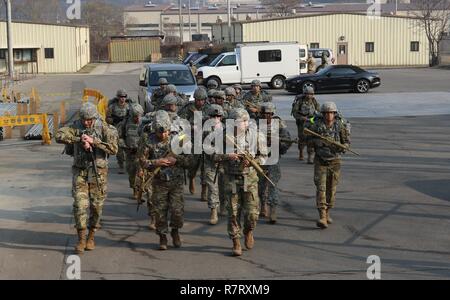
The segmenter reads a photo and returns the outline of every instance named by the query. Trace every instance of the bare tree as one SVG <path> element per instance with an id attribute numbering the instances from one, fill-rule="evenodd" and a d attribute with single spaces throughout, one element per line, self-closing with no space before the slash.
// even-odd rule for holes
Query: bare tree
<path id="1" fill-rule="evenodd" d="M 63 14 L 61 5 L 59 0 L 20 0 L 18 1 L 12 1 L 12 12 L 14 19 L 23 20 L 38 23 L 58 23 L 65 18 Z"/>
<path id="2" fill-rule="evenodd" d="M 284 16 L 288 16 L 292 14 L 292 10 L 296 8 L 299 4 L 303 2 L 304 1 L 296 0 L 261 0 L 261 3 L 268 8 L 269 8 L 270 12 L 268 15 L 273 16 L 283 17 Z"/>
<path id="3" fill-rule="evenodd" d="M 430 66 L 436 66 L 439 62 L 439 54 L 440 44 L 445 35 L 446 32 L 449 32 L 450 20 L 450 0 L 417 0 L 414 5 L 414 16 L 418 18 L 417 24 L 425 31 L 429 43 L 430 51 Z"/>

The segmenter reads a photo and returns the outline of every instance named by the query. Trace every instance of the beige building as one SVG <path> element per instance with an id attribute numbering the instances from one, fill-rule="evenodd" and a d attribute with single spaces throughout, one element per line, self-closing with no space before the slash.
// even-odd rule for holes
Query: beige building
<path id="1" fill-rule="evenodd" d="M 382 16 L 378 18 L 369 18 L 366 14 L 348 13 L 329 13 L 331 14 L 309 15 L 265 20 L 242 22 L 233 22 L 231 29 L 231 42 L 252 42 L 259 41 L 282 42 L 294 41 L 316 48 L 331 48 L 339 64 L 352 64 L 362 66 L 429 66 L 429 48 L 427 39 L 423 30 L 419 27 L 416 19 L 398 16 Z M 213 40 L 217 42 L 230 42 L 227 24 L 213 25 Z"/>
<path id="2" fill-rule="evenodd" d="M 16 72 L 25 73 L 67 73 L 76 72 L 90 62 L 90 48 L 89 27 L 30 23 L 22 22 L 12 22 L 12 41 L 14 52 L 14 68 Z M 7 72 L 7 61 L 8 57 L 6 31 L 6 22 L 0 22 L 0 73 Z"/>

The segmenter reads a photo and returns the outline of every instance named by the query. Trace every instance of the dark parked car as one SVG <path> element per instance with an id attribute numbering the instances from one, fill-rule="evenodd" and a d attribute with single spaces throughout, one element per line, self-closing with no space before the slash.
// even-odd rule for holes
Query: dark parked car
<path id="1" fill-rule="evenodd" d="M 331 65 L 314 74 L 307 74 L 289 78 L 286 81 L 286 85 L 285 89 L 290 92 L 297 93 L 301 93 L 309 86 L 313 87 L 316 92 L 333 91 L 341 90 L 354 91 L 361 93 L 367 93 L 370 89 L 380 87 L 381 81 L 379 74 L 377 73 L 364 70 L 359 67 L 351 65 Z"/>

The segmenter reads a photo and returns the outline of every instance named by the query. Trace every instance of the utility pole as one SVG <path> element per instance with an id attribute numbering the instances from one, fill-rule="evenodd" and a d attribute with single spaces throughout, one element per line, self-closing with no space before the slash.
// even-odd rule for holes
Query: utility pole
<path id="1" fill-rule="evenodd" d="M 189 41 L 192 41 L 192 36 L 191 19 L 191 0 L 188 0 L 188 13 L 189 29 Z"/>
<path id="2" fill-rule="evenodd" d="M 14 79 L 14 59 L 13 52 L 12 39 L 12 35 L 11 31 L 12 31 L 11 2 L 10 0 L 4 0 L 5 4 L 6 4 L 7 24 L 7 37 L 8 57 L 8 72 L 11 83 Z"/>
<path id="3" fill-rule="evenodd" d="M 179 16 L 180 32 L 180 44 L 183 44 L 183 26 L 184 26 L 183 22 L 182 13 L 182 7 L 181 0 L 179 0 Z"/>
<path id="4" fill-rule="evenodd" d="M 395 15 L 397 15 L 398 9 L 398 0 L 395 0 Z"/>
<path id="5" fill-rule="evenodd" d="M 233 42 L 231 40 L 231 35 L 232 37 L 231 32 L 231 0 L 227 0 L 227 7 L 228 23 L 228 35 L 229 43 Z"/>

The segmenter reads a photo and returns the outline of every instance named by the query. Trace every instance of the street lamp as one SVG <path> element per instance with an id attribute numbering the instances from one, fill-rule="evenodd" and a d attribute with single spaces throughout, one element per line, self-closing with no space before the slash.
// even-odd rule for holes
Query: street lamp
<path id="1" fill-rule="evenodd" d="M 9 0 L 4 0 L 5 6 L 6 4 L 7 25 L 7 37 L 8 57 L 8 74 L 10 78 L 12 82 L 14 78 L 14 59 L 13 55 L 12 38 L 12 32 L 11 34 L 12 29 L 11 16 L 11 1 Z"/>

